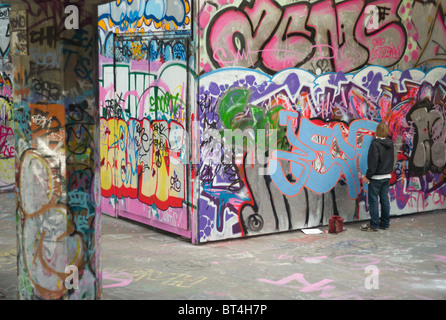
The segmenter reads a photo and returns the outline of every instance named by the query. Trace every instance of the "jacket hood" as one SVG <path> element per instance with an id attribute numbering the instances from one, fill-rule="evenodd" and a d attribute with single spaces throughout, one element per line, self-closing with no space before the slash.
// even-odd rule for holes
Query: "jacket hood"
<path id="1" fill-rule="evenodd" d="M 375 141 L 380 144 L 387 149 L 393 147 L 393 144 L 392 140 L 388 137 L 384 139 L 376 138 Z"/>

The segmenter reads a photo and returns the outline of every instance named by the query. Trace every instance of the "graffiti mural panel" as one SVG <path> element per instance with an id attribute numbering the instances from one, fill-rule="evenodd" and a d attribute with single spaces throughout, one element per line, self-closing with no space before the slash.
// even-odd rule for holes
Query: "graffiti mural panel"
<path id="1" fill-rule="evenodd" d="M 393 215 L 398 215 L 444 208 L 445 190 L 443 172 L 445 168 L 444 123 L 446 42 L 445 23 L 446 4 L 442 0 L 429 2 L 381 0 L 311 1 L 276 0 L 156 1 L 116 1 L 100 7 L 98 24 L 100 37 L 101 186 L 103 211 L 113 215 L 140 215 L 139 219 L 170 225 L 170 230 L 186 228 L 193 242 L 203 242 L 325 225 L 333 214 L 342 215 L 346 221 L 368 220 L 367 186 L 359 178 L 367 170 L 366 155 L 378 123 L 385 120 L 389 125 L 395 148 L 394 171 L 392 175 L 390 194 Z M 422 99 L 430 103 L 418 104 Z"/>
<path id="2" fill-rule="evenodd" d="M 199 108 L 202 134 L 201 139 L 200 204 L 208 209 L 200 212 L 201 240 L 231 235 L 239 236 L 314 226 L 325 223 L 332 214 L 340 214 L 348 221 L 367 218 L 367 186 L 362 184 L 360 177 L 367 169 L 367 151 L 377 124 L 383 120 L 389 123 L 396 150 L 395 168 L 391 182 L 392 215 L 441 208 L 446 190 L 442 180 L 446 154 L 445 143 L 444 100 L 446 96 L 446 68 L 438 67 L 425 74 L 416 70 L 406 72 L 390 71 L 381 67 L 368 67 L 353 75 L 335 73 L 317 77 L 302 69 L 289 69 L 277 74 L 273 77 L 246 69 L 222 69 L 202 76 L 200 84 Z M 268 162 L 248 164 L 249 151 L 245 151 L 242 163 L 223 163 L 223 144 L 218 152 L 207 153 L 210 144 L 218 148 L 206 133 L 211 127 L 221 131 L 230 128 L 254 128 L 254 136 L 263 127 L 277 130 L 277 140 L 270 142 Z M 431 102 L 428 108 L 416 106 L 416 102 L 425 99 Z M 228 114 L 227 101 L 233 112 Z"/>
<path id="3" fill-rule="evenodd" d="M 12 191 L 15 183 L 14 164 L 15 153 L 13 125 L 13 108 L 12 85 L 10 78 L 4 71 L 0 78 L 0 192 L 5 191 Z"/>
<path id="4" fill-rule="evenodd" d="M 426 2 L 400 1 L 331 1 L 299 2 L 282 0 L 236 1 L 201 2 L 197 8 L 199 20 L 197 27 L 200 42 L 199 81 L 197 105 L 200 132 L 199 203 L 199 242 L 298 229 L 327 224 L 331 214 L 341 215 L 347 221 L 368 220 L 367 185 L 363 185 L 360 177 L 367 169 L 367 151 L 378 122 L 384 121 L 389 124 L 395 147 L 395 169 L 392 175 L 390 193 L 392 215 L 443 209 L 446 191 L 443 180 L 445 165 L 444 122 L 446 90 L 445 19 L 446 7 L 443 1 Z M 245 140 L 237 144 L 235 139 L 227 147 L 224 137 L 237 131 Z M 227 150 L 232 152 L 232 160 L 228 161 Z M 430 103 L 416 104 L 424 99 Z"/>
<path id="5" fill-rule="evenodd" d="M 200 1 L 198 31 L 204 44 L 201 49 L 204 54 L 200 66 L 206 72 L 213 68 L 221 68 L 238 66 L 259 69 L 271 75 L 287 68 L 298 67 L 319 75 L 325 72 L 350 72 L 359 70 L 368 65 L 378 65 L 388 68 L 398 68 L 402 70 L 414 67 L 422 67 L 427 63 L 435 66 L 445 64 L 445 5 L 443 1 L 421 2 L 408 0 L 396 1 L 390 0 L 368 1 L 363 0 L 298 2 L 283 0 L 260 0 L 256 1 L 242 0 L 214 2 Z"/>
<path id="6" fill-rule="evenodd" d="M 134 1 L 129 4 L 124 2 L 101 6 L 99 21 L 99 31 L 104 35 L 100 59 L 101 73 L 100 90 L 101 112 L 101 177 L 102 211 L 107 214 L 124 217 L 152 225 L 190 237 L 190 225 L 187 172 L 189 131 L 188 106 L 191 94 L 188 48 L 189 44 L 188 37 L 176 31 L 190 32 L 190 21 L 191 9 L 188 1 L 162 1 L 155 4 L 149 1 Z M 163 33 L 152 34 L 155 29 Z M 107 20 L 107 26 L 101 23 Z"/>

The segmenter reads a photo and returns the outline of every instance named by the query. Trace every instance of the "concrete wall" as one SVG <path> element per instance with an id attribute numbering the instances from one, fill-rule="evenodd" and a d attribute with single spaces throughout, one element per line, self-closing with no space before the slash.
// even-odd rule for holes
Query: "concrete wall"
<path id="1" fill-rule="evenodd" d="M 390 194 L 392 216 L 445 208 L 446 187 L 443 182 L 446 157 L 445 141 L 446 61 L 446 2 L 441 0 L 427 2 L 382 0 L 378 1 L 311 1 L 259 0 L 255 1 L 227 0 L 211 2 L 200 0 L 197 5 L 197 33 L 199 44 L 197 110 L 200 121 L 201 164 L 198 173 L 200 183 L 199 200 L 199 242 L 304 228 L 327 224 L 330 215 L 339 214 L 347 221 L 369 219 L 366 189 L 358 177 L 365 172 L 367 148 L 377 123 L 384 120 L 389 123 L 397 154 L 395 169 L 392 175 Z M 241 162 L 223 163 L 223 144 L 208 133 L 211 128 L 223 134 L 224 129 L 243 129 L 254 128 L 251 138 L 259 138 L 259 129 L 277 129 L 277 135 L 269 150 L 267 162 L 250 161 L 253 155 L 243 156 Z M 414 103 L 423 99 L 431 101 L 432 107 L 418 108 Z M 264 176 L 258 169 L 267 170 Z"/>
<path id="2" fill-rule="evenodd" d="M 13 89 L 11 73 L 12 73 L 12 64 L 10 52 L 10 25 L 9 20 L 10 4 L 0 4 L 0 192 L 9 192 L 14 190 L 15 179 L 14 168 L 15 149 L 14 144 L 13 119 Z"/>

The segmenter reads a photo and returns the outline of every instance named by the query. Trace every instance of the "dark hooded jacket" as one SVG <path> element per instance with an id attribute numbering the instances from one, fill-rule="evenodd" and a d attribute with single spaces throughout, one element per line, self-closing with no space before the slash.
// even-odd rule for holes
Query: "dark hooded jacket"
<path id="1" fill-rule="evenodd" d="M 384 139 L 375 138 L 371 143 L 368 153 L 368 168 L 366 173 L 366 177 L 369 181 L 374 175 L 390 174 L 394 168 L 394 149 L 392 140 L 388 137 Z"/>

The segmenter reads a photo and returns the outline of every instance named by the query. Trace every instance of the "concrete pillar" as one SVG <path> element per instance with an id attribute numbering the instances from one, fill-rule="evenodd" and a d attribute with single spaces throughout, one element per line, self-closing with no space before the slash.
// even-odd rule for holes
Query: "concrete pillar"
<path id="1" fill-rule="evenodd" d="M 105 1 L 75 1 L 75 7 L 67 8 L 71 1 L 57 0 L 24 0 L 11 2 L 10 20 L 11 50 L 13 66 L 16 167 L 18 290 L 20 299 L 97 299 L 101 297 L 100 227 L 99 192 L 99 126 L 97 80 L 97 3 Z"/>

